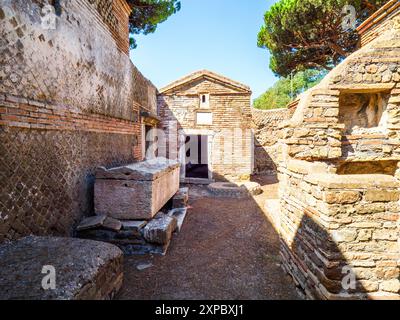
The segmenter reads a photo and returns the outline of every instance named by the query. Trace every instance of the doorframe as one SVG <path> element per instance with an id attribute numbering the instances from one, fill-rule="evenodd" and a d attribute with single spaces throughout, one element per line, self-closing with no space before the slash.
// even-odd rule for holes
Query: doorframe
<path id="1" fill-rule="evenodd" d="M 179 135 L 179 160 L 181 164 L 180 178 L 184 180 L 186 179 L 186 152 L 185 143 L 186 137 L 192 135 L 196 135 L 207 136 L 207 144 L 208 144 L 207 148 L 208 154 L 207 158 L 208 164 L 208 180 L 213 180 L 212 153 L 213 155 L 213 141 L 215 133 L 214 131 L 205 129 L 181 129 Z"/>

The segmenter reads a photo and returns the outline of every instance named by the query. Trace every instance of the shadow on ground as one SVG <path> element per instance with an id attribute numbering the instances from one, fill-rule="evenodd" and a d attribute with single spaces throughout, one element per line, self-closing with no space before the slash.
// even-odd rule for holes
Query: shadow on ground
<path id="1" fill-rule="evenodd" d="M 257 180 L 263 183 L 264 194 L 244 199 L 224 198 L 216 198 L 209 194 L 206 187 L 193 186 L 190 190 L 190 210 L 180 234 L 175 235 L 166 256 L 134 256 L 125 258 L 125 275 L 123 288 L 118 299 L 299 299 L 291 278 L 282 271 L 279 258 L 279 237 L 261 209 L 265 199 L 277 197 L 277 187 L 275 179 L 262 178 Z M 140 263 L 152 263 L 151 267 L 141 271 L 136 268 Z"/>

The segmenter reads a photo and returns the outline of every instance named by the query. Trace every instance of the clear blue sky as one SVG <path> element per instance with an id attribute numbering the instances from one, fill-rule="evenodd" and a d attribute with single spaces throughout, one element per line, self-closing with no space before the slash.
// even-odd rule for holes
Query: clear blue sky
<path id="1" fill-rule="evenodd" d="M 159 25 L 155 33 L 144 36 L 137 36 L 138 48 L 131 51 L 131 59 L 144 75 L 148 78 L 159 88 L 194 71 L 205 69 L 216 72 L 250 86 L 253 92 L 253 99 L 261 94 L 277 80 L 269 69 L 269 51 L 257 47 L 257 34 L 263 22 L 264 12 L 277 0 L 181 0 L 182 8 L 178 13 L 172 16 L 165 22 Z"/>

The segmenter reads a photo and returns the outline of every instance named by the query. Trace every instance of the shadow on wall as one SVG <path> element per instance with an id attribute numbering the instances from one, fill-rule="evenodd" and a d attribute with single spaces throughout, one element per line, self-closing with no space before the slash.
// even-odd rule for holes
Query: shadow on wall
<path id="1" fill-rule="evenodd" d="M 266 151 L 267 147 L 262 146 L 262 145 L 258 138 L 256 136 L 254 139 L 254 173 L 256 174 L 260 174 L 277 175 L 277 166 L 275 162 L 268 152 Z"/>
<path id="2" fill-rule="evenodd" d="M 263 217 L 267 222 L 275 227 L 276 233 L 271 234 L 271 229 L 258 229 L 258 232 L 269 232 L 269 239 L 280 238 L 280 266 L 291 276 L 293 291 L 296 287 L 301 297 L 311 299 L 368 299 L 366 292 L 376 289 L 373 281 L 369 281 L 368 267 L 364 266 L 362 260 L 359 265 L 351 266 L 340 249 L 340 242 L 345 239 L 335 239 L 320 225 L 304 212 L 299 212 L 298 220 L 298 227 L 293 226 L 292 240 L 285 236 L 286 229 L 278 227 L 265 207 L 264 201 L 278 201 L 277 189 L 277 181 L 274 176 L 256 175 L 251 179 L 260 183 L 264 190 L 263 195 L 255 196 L 247 192 L 239 197 L 245 202 L 246 197 L 264 213 Z M 233 201 L 238 201 L 239 195 L 229 194 L 219 199 L 222 203 L 231 197 Z M 279 276 L 279 272 L 266 275 L 267 280 L 275 284 L 276 280 L 267 278 Z M 264 251 L 264 255 L 278 254 L 278 246 L 272 251 Z M 238 231 L 242 230 L 243 225 L 233 225 L 232 230 Z M 242 209 L 238 206 L 233 214 L 241 214 Z M 285 215 L 280 219 L 296 219 L 292 216 Z M 266 245 L 260 243 L 260 248 L 267 250 Z M 206 201 L 207 195 L 202 194 L 201 199 Z M 268 260 L 264 264 L 275 264 L 275 262 Z M 258 235 L 252 235 L 256 241 Z M 267 265 L 267 270 L 274 267 Z M 255 262 L 250 262 L 252 268 Z"/>
<path id="3" fill-rule="evenodd" d="M 283 261 L 283 265 L 286 270 L 293 278 L 296 285 L 301 291 L 305 293 L 307 298 L 314 299 L 327 299 L 331 300 L 342 299 L 368 299 L 366 292 L 376 291 L 379 289 L 368 279 L 372 276 L 368 273 L 368 268 L 363 267 L 366 264 L 361 261 L 359 266 L 351 266 L 343 255 L 335 240 L 330 236 L 328 232 L 304 212 L 298 228 L 292 241 L 288 241 L 289 245 L 281 238 L 281 254 Z"/>

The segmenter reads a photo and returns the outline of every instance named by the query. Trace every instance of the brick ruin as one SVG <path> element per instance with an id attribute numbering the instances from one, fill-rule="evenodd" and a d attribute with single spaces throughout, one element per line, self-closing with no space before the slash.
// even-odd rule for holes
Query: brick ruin
<path id="1" fill-rule="evenodd" d="M 55 30 L 45 24 L 46 1 L 19 1 L 4 0 L 0 9 L 0 54 L 1 60 L 0 81 L 0 173 L 0 241 L 16 239 L 27 234 L 46 235 L 71 235 L 73 229 L 82 217 L 93 214 L 93 197 L 94 171 L 97 166 L 108 167 L 131 163 L 142 159 L 142 131 L 143 113 L 156 114 L 156 87 L 141 74 L 129 59 L 128 21 L 130 9 L 124 0 L 113 1 L 107 0 L 88 1 L 84 0 L 63 1 L 60 8 L 50 17 L 55 19 Z"/>
<path id="2" fill-rule="evenodd" d="M 281 122 L 290 118 L 291 112 L 286 108 L 281 109 L 263 110 L 252 108 L 252 119 L 254 130 L 254 173 L 261 174 L 276 175 L 279 160 L 280 148 L 279 140 L 281 137 L 281 131 L 280 124 Z"/>
<path id="3" fill-rule="evenodd" d="M 400 285 L 399 280 L 400 146 L 400 5 L 397 1 L 392 1 L 359 27 L 364 46 L 332 71 L 318 86 L 307 91 L 302 97 L 292 118 L 282 123 L 282 157 L 278 167 L 280 186 L 280 213 L 274 216 L 274 223 L 281 236 L 281 253 L 285 270 L 292 276 L 297 286 L 308 298 L 327 299 L 399 299 Z"/>
<path id="4" fill-rule="evenodd" d="M 186 136 L 209 136 L 208 180 L 248 180 L 253 170 L 253 160 L 258 173 L 278 174 L 280 185 L 280 199 L 267 201 L 270 217 L 281 238 L 281 253 L 284 267 L 307 298 L 332 299 L 399 298 L 400 122 L 400 2 L 391 1 L 359 27 L 363 47 L 331 72 L 321 84 L 305 93 L 286 110 L 258 111 L 250 109 L 250 89 L 246 86 L 208 71 L 193 74 L 174 83 L 158 92 L 154 85 L 139 72 L 129 59 L 128 21 L 130 9 L 124 0 L 81 0 L 65 1 L 51 13 L 56 29 L 46 23 L 47 1 L 4 0 L 0 9 L 0 211 L 0 243 L 30 235 L 70 236 L 83 217 L 92 216 L 79 226 L 87 238 L 98 237 L 97 230 L 85 229 L 85 225 L 115 229 L 104 233 L 109 242 L 132 246 L 149 242 L 157 245 L 163 254 L 173 231 L 181 226 L 187 207 L 187 190 L 182 189 L 173 197 L 171 211 L 160 220 L 155 215 L 162 203 L 178 189 L 178 178 L 163 199 L 150 197 L 140 205 L 151 207 L 149 221 L 118 221 L 100 210 L 95 217 L 94 197 L 96 169 L 99 185 L 113 167 L 133 169 L 128 164 L 144 160 L 146 148 L 146 128 L 159 126 L 168 133 L 181 129 Z M 2 268 L 6 273 L 30 252 L 31 272 L 36 272 L 36 249 L 44 247 L 58 252 L 56 263 L 64 263 L 70 249 L 75 251 L 74 259 L 93 272 L 82 276 L 96 280 L 91 288 L 76 288 L 66 298 L 100 298 L 112 296 L 122 283 L 122 252 L 113 246 L 71 240 L 64 252 L 56 251 L 63 239 L 31 237 L 0 248 Z M 152 191 L 159 176 L 138 180 L 112 177 L 107 183 L 125 188 L 135 186 Z M 79 250 L 102 254 L 109 267 L 88 264 Z M 244 134 L 237 145 L 225 138 L 223 134 L 233 127 L 241 128 Z M 168 140 L 169 158 L 183 160 L 177 149 L 182 140 Z M 227 145 L 233 151 L 225 159 L 221 150 Z M 250 131 L 252 118 L 255 129 L 255 140 Z M 8 284 L 11 289 L 14 281 L 12 273 Z"/>

